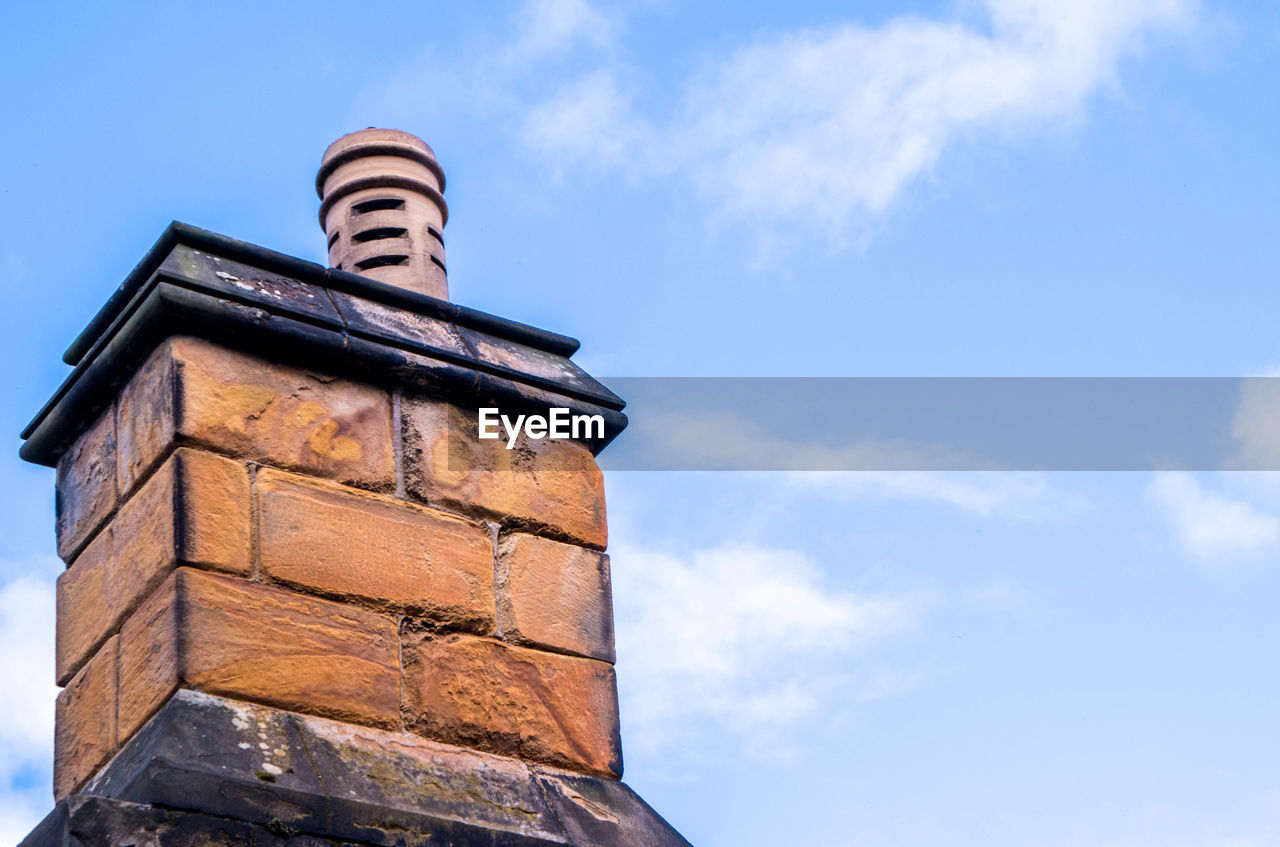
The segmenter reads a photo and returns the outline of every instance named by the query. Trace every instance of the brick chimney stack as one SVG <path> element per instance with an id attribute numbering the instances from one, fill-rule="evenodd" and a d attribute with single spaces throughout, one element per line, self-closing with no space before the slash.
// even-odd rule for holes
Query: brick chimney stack
<path id="1" fill-rule="evenodd" d="M 103 845 L 675 845 L 687 843 L 620 781 L 622 770 L 602 478 L 593 458 L 626 424 L 622 401 L 570 361 L 577 341 L 445 302 L 443 174 L 428 146 L 404 132 L 369 130 L 345 136 L 327 150 L 317 180 L 332 269 L 174 223 L 65 354 L 74 372 L 24 432 L 23 458 L 57 468 L 57 550 L 68 566 L 57 587 L 55 809 L 22 846 Z M 515 448 L 478 437 L 477 409 L 517 412 L 554 408 L 600 417 L 605 431 L 568 440 L 525 439 Z"/>

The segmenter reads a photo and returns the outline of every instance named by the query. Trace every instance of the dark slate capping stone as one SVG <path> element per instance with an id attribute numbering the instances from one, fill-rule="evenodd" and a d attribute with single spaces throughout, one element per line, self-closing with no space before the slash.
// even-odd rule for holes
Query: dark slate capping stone
<path id="1" fill-rule="evenodd" d="M 692 847 L 686 840 L 632 790 L 623 783 L 581 775 L 537 769 L 547 797 L 572 844 L 634 844 L 655 847 Z"/>
<path id="2" fill-rule="evenodd" d="M 80 793 L 62 801 L 19 847 L 71 847 L 140 843 L 151 845 L 325 845 L 505 847 L 690 847 L 677 833 L 623 783 L 452 747 L 189 691 L 179 691 Z M 148 839 L 129 840 L 130 833 L 146 834 Z"/>
<path id="3" fill-rule="evenodd" d="M 568 407 L 572 414 L 602 415 L 606 436 L 585 443 L 597 454 L 626 426 L 625 403 L 567 358 L 577 347 L 576 341 L 361 277 L 335 270 L 174 222 L 72 346 L 65 357 L 76 368 L 23 433 L 22 459 L 50 466 L 113 398 L 154 348 L 173 334 L 194 334 L 266 357 L 382 385 L 436 394 L 465 405 L 495 405 L 518 412 L 545 411 L 549 405 Z"/>
<path id="4" fill-rule="evenodd" d="M 302 831 L 324 832 L 328 813 L 324 786 L 309 760 L 297 726 L 288 713 L 271 710 L 255 710 L 257 720 L 246 720 L 238 710 L 220 707 L 217 700 L 181 692 L 167 703 L 85 788 L 86 793 L 139 803 L 190 810 L 259 824 L 279 819 Z M 264 770 L 264 762 L 270 762 L 272 771 Z"/>
<path id="5" fill-rule="evenodd" d="M 75 365 L 159 267 L 176 245 L 183 244 L 256 267 L 336 290 L 358 295 L 412 311 L 437 316 L 457 324 L 495 333 L 566 357 L 574 354 L 580 346 L 576 339 L 509 320 L 386 284 L 376 280 L 335 269 L 205 230 L 174 220 L 85 329 L 64 354 L 66 364 Z"/>
<path id="6" fill-rule="evenodd" d="M 287 841 L 259 840 L 255 830 L 271 831 L 242 822 L 187 812 L 170 810 L 84 794 L 62 801 L 46 819 L 18 847 L 133 847 L 253 847 L 265 844 L 287 844 L 303 847 L 304 841 Z M 316 846 L 335 842 L 313 841 Z"/>

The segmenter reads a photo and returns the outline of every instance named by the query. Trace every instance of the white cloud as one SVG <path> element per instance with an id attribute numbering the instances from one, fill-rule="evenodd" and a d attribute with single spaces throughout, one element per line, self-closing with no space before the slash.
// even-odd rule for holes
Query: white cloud
<path id="1" fill-rule="evenodd" d="M 585 0 L 533 0 L 522 7 L 517 19 L 518 37 L 509 54 L 509 59 L 526 61 L 566 52 L 582 44 L 597 49 L 608 46 L 617 34 L 617 22 Z"/>
<path id="2" fill-rule="evenodd" d="M 789 550 L 729 545 L 681 556 L 621 546 L 613 554 L 619 664 L 628 743 L 651 749 L 665 747 L 708 721 L 739 732 L 752 744 L 769 745 L 772 733 L 813 711 L 834 688 L 848 683 L 849 664 L 835 657 L 872 646 L 914 624 L 928 601 L 924 597 L 863 595 L 832 589 L 805 555 Z M 865 680 L 862 693 L 870 697 L 880 681 Z"/>
<path id="3" fill-rule="evenodd" d="M 0 586 L 0 704 L 0 811 L 0 843 L 18 843 L 53 805 L 50 771 L 53 747 L 53 705 L 56 688 L 53 681 L 54 599 L 50 580 L 25 575 Z M 53 570 L 45 563 L 40 563 L 39 570 Z"/>
<path id="4" fill-rule="evenodd" d="M 551 99 L 531 109 L 524 119 L 523 136 L 538 147 L 560 151 L 576 160 L 598 166 L 620 165 L 635 149 L 639 130 L 627 115 L 630 105 L 615 74 L 599 71 L 575 80 Z"/>
<path id="5" fill-rule="evenodd" d="M 1190 475 L 1179 471 L 1156 474 L 1147 491 L 1148 496 L 1163 512 L 1186 551 L 1196 558 L 1206 562 L 1255 554 L 1275 544 L 1280 538 L 1280 517 L 1259 510 L 1248 502 L 1206 490 Z"/>
<path id="6" fill-rule="evenodd" d="M 1197 0 L 984 0 L 970 4 L 979 19 L 971 23 L 902 17 L 875 28 L 848 23 L 764 36 L 709 64 L 667 99 L 678 104 L 664 116 L 645 116 L 626 97 L 616 56 L 530 107 L 524 126 L 526 141 L 556 160 L 627 163 L 631 168 L 689 178 L 726 216 L 770 228 L 780 223 L 816 226 L 837 237 L 850 226 L 886 211 L 912 182 L 930 171 L 949 147 L 980 135 L 1001 135 L 1079 119 L 1091 97 L 1113 86 L 1122 60 L 1139 52 L 1152 34 L 1189 26 L 1197 14 Z"/>

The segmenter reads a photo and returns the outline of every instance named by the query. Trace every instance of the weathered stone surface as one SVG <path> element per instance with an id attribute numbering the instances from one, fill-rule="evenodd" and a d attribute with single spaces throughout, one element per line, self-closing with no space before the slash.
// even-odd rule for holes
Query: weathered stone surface
<path id="1" fill-rule="evenodd" d="M 435 740 L 617 778 L 622 772 L 615 676 L 611 665 L 598 661 L 549 653 L 466 635 L 442 635 L 406 631 L 402 638 L 407 726 L 414 732 Z"/>
<path id="2" fill-rule="evenodd" d="M 398 645 L 394 622 L 375 613 L 266 585 L 182 568 L 126 622 L 121 635 L 121 737 L 128 737 L 178 686 L 373 725 L 399 725 Z"/>
<path id="3" fill-rule="evenodd" d="M 251 847 L 255 844 L 253 828 L 242 822 L 87 795 L 68 799 L 65 847 Z"/>
<path id="4" fill-rule="evenodd" d="M 503 639 L 589 657 L 612 663 L 615 658 L 609 559 L 605 554 L 564 543 L 522 533 L 512 533 L 502 538 L 499 545 L 499 627 Z"/>
<path id="5" fill-rule="evenodd" d="M 383 390 L 272 362 L 195 338 L 177 337 L 160 346 L 129 387 L 121 407 L 125 430 L 121 464 L 127 482 L 153 464 L 174 439 L 260 462 L 378 490 L 394 489 L 394 476 L 389 399 Z"/>
<path id="6" fill-rule="evenodd" d="M 291 585 L 342 597 L 353 597 L 386 604 L 440 621 L 484 632 L 491 632 L 494 624 L 493 555 L 490 534 L 486 526 L 421 506 L 295 475 L 265 470 L 258 472 L 261 566 L 265 576 Z"/>
<path id="7" fill-rule="evenodd" d="M 119 637 L 119 666 L 118 737 L 122 741 L 132 736 L 154 712 L 162 706 L 182 681 L 181 657 L 182 647 L 179 641 L 179 575 L 175 572 L 123 623 Z"/>
<path id="8" fill-rule="evenodd" d="M 106 637 L 117 630 L 125 617 L 180 563 L 245 575 L 252 571 L 250 546 L 251 510 L 247 468 L 237 462 L 205 452 L 183 448 L 176 451 L 119 510 L 115 519 L 91 542 L 58 581 L 57 677 L 60 683 L 70 677 Z"/>
<path id="9" fill-rule="evenodd" d="M 115 407 L 112 403 L 74 443 L 58 462 L 56 488 L 56 519 L 57 553 L 69 563 L 91 535 L 106 519 L 116 505 L 117 495 L 115 466 L 116 456 Z"/>
<path id="10" fill-rule="evenodd" d="M 180 449 L 174 455 L 174 480 L 178 518 L 174 523 L 175 558 L 179 563 L 231 573 L 248 575 L 252 569 L 251 540 L 251 508 L 247 470 L 242 463 L 190 449 Z"/>
<path id="11" fill-rule="evenodd" d="M 396 627 L 391 620 L 367 611 L 258 584 L 189 571 L 182 574 L 185 654 L 184 680 L 200 690 L 306 712 L 311 712 L 380 725 L 399 725 L 398 656 Z"/>
<path id="12" fill-rule="evenodd" d="M 498 520 L 510 528 L 527 529 L 565 538 L 601 549 L 608 543 L 602 476 L 588 448 L 571 441 L 529 440 L 522 437 L 515 449 L 507 450 L 503 440 L 478 440 L 477 414 L 437 400 L 405 397 L 402 407 L 404 477 L 409 494 L 425 502 Z"/>
<path id="13" fill-rule="evenodd" d="M 112 631 L 118 628 L 122 615 L 113 598 L 117 586 L 107 581 L 114 570 L 112 530 L 108 525 L 77 557 L 73 566 L 59 575 L 56 586 L 56 623 L 55 656 L 56 682 L 65 686 Z"/>
<path id="14" fill-rule="evenodd" d="M 444 320 L 349 294 L 337 291 L 330 293 L 338 310 L 349 326 L 371 336 L 392 339 L 400 343 L 407 339 L 424 346 L 445 351 L 465 360 L 469 355 L 468 350 L 459 337 L 455 326 Z"/>
<path id="15" fill-rule="evenodd" d="M 544 843 L 562 843 L 559 826 L 525 762 L 433 742 L 423 738 L 299 715 L 296 720 L 306 747 L 330 797 L 329 833 L 363 841 L 399 829 L 414 831 L 425 817 L 456 824 L 455 834 L 464 827 L 531 839 Z"/>
<path id="16" fill-rule="evenodd" d="M 475 350 L 477 358 L 484 363 L 531 375 L 586 392 L 597 392 L 601 386 L 576 364 L 567 357 L 536 348 L 525 343 L 468 327 L 461 327 L 457 330 L 470 347 Z"/>
<path id="17" fill-rule="evenodd" d="M 117 473 L 121 495 L 127 495 L 164 457 L 177 440 L 175 428 L 175 411 L 179 393 L 177 370 L 172 341 L 167 341 L 157 348 L 121 392 L 119 397 Z"/>
<path id="18" fill-rule="evenodd" d="M 626 785 L 619 782 L 539 769 L 539 778 L 546 791 L 546 795 L 571 843 L 575 845 L 615 845 L 619 847 L 689 847 L 689 843 Z"/>
<path id="19" fill-rule="evenodd" d="M 455 847 L 676 847 L 686 844 L 626 786 L 611 779 L 580 774 L 435 742 L 406 733 L 357 726 L 181 689 L 83 789 L 84 793 L 63 802 L 31 835 L 22 847 L 65 847 L 66 822 L 84 802 L 109 802 L 136 809 L 240 822 L 254 827 L 254 844 L 365 844 L 380 847 L 445 844 Z M 125 830 L 113 830 L 114 840 L 90 842 L 99 845 L 167 843 L 124 839 Z M 136 831 L 147 838 L 155 830 L 144 827 Z M 82 821 L 76 829 L 90 831 Z"/>
<path id="20" fill-rule="evenodd" d="M 181 808 L 260 823 L 275 820 L 293 828 L 324 832 L 326 820 L 325 786 L 312 767 L 310 755 L 291 712 L 180 689 L 85 788 L 86 792 L 142 803 Z"/>
<path id="21" fill-rule="evenodd" d="M 113 637 L 58 695 L 55 708 L 54 795 L 59 799 L 68 795 L 85 782 L 115 751 L 117 739 L 116 712 L 116 685 L 117 659 L 116 642 Z"/>
<path id="22" fill-rule="evenodd" d="M 341 320 L 322 286 L 273 271 L 189 245 L 178 243 L 160 265 L 163 272 L 199 281 L 206 289 L 216 290 L 224 296 L 241 300 L 272 310 L 287 310 L 320 325 L 341 326 Z"/>

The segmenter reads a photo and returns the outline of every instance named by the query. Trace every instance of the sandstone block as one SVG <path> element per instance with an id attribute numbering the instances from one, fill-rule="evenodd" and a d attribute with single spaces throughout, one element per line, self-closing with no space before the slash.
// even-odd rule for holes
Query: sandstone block
<path id="1" fill-rule="evenodd" d="M 499 623 L 503 639 L 594 658 L 613 663 L 615 656 L 609 562 L 607 555 L 581 547 L 521 533 L 504 536 L 499 545 Z"/>
<path id="2" fill-rule="evenodd" d="M 179 641 L 184 633 L 179 624 L 182 604 L 179 586 L 180 573 L 174 573 L 124 623 L 119 634 L 118 693 L 118 737 L 122 743 L 133 735 L 179 686 L 183 679 L 181 654 L 184 646 Z"/>
<path id="3" fill-rule="evenodd" d="M 616 688 L 613 668 L 604 662 L 543 652 L 474 636 L 406 632 L 402 643 L 407 726 L 413 732 L 436 740 L 615 778 L 622 772 Z"/>
<path id="4" fill-rule="evenodd" d="M 116 710 L 117 649 L 114 637 L 70 682 L 58 696 L 55 707 L 54 794 L 59 800 L 77 790 L 102 766 L 115 751 L 117 739 Z"/>
<path id="5" fill-rule="evenodd" d="M 121 631 L 120 684 L 120 738 L 129 736 L 179 687 L 375 726 L 399 726 L 399 660 L 395 623 L 370 611 L 299 594 L 276 587 L 182 567 L 125 624 Z"/>
<path id="6" fill-rule="evenodd" d="M 493 546 L 487 526 L 413 504 L 299 476 L 263 469 L 257 477 L 260 517 L 260 552 L 262 573 L 270 579 L 331 595 L 360 598 L 486 633 L 494 629 Z"/>
<path id="7" fill-rule="evenodd" d="M 95 538 L 58 580 L 58 630 L 56 644 L 57 679 L 64 683 L 176 565 L 183 564 L 246 575 L 252 571 L 250 543 L 251 509 L 248 472 L 242 464 L 210 453 L 184 448 L 177 450 L 119 510 L 114 520 Z"/>
<path id="8" fill-rule="evenodd" d="M 125 496 L 161 461 L 177 440 L 175 421 L 180 388 L 177 381 L 178 367 L 174 357 L 172 341 L 166 341 L 157 348 L 119 394 L 117 469 L 119 488 Z"/>
<path id="9" fill-rule="evenodd" d="M 57 553 L 68 563 L 92 534 L 105 520 L 117 503 L 115 414 L 113 405 L 100 415 L 96 422 L 74 442 L 58 462 L 56 484 L 56 521 Z"/>
<path id="10" fill-rule="evenodd" d="M 440 401 L 407 397 L 402 405 L 403 456 L 406 487 L 410 495 L 425 502 L 497 520 L 507 526 L 537 531 L 602 549 L 608 544 L 602 475 L 589 450 L 576 442 L 523 439 L 510 451 L 502 440 L 478 440 L 477 414 Z"/>
<path id="11" fill-rule="evenodd" d="M 202 446 L 248 459 L 376 490 L 393 490 L 395 482 L 389 402 L 386 393 L 373 387 L 272 362 L 195 338 L 177 337 L 158 347 L 121 398 L 121 478 L 127 489 L 175 442 Z"/>

